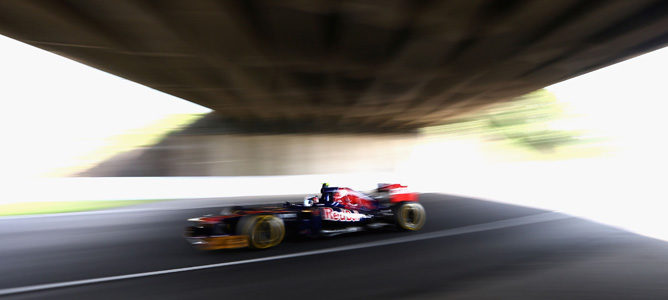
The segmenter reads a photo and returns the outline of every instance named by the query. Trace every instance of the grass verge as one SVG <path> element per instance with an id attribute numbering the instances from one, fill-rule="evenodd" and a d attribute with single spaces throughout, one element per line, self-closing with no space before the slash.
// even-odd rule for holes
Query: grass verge
<path id="1" fill-rule="evenodd" d="M 39 214 L 47 214 L 85 211 L 105 209 L 145 203 L 159 201 L 161 200 L 105 200 L 103 201 L 64 201 L 42 202 L 26 202 L 16 203 L 0 204 L 0 216 L 28 215 Z"/>

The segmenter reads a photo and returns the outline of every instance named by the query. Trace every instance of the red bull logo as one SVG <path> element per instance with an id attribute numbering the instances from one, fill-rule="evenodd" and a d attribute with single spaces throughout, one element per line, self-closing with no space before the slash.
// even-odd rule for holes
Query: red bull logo
<path id="1" fill-rule="evenodd" d="M 367 216 L 356 211 L 354 210 L 341 209 L 341 211 L 337 211 L 331 208 L 323 208 L 323 219 L 326 220 L 334 221 L 353 222 L 358 221 L 362 218 Z"/>

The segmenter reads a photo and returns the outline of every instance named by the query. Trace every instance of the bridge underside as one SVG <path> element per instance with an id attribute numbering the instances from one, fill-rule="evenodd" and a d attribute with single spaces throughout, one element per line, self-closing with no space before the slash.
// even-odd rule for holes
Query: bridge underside
<path id="1" fill-rule="evenodd" d="M 0 0 L 0 33 L 16 39 L 213 109 L 224 118 L 242 124 L 312 124 L 315 119 L 331 128 L 361 128 L 408 129 L 444 123 L 465 113 L 496 102 L 504 101 L 545 86 L 663 46 L 668 42 L 668 2 L 663 0 L 605 1 L 570 0 L 520 1 L 477 0 L 445 1 L 385 0 L 371 1 L 317 1 L 311 0 L 255 1 L 181 1 L 101 0 L 55 1 Z"/>

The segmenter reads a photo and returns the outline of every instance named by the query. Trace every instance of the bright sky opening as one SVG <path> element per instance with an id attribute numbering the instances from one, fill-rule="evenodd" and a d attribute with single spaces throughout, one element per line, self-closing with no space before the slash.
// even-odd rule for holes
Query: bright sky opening
<path id="1" fill-rule="evenodd" d="M 668 108 L 668 47 L 659 50 L 547 87 L 561 101 L 567 103 L 574 113 L 582 116 L 573 121 L 569 126 L 589 129 L 603 136 L 612 138 L 620 150 L 639 154 L 643 152 L 655 155 L 661 155 L 668 144 L 664 141 L 665 131 L 668 126 L 666 115 Z"/>
<path id="2" fill-rule="evenodd" d="M 4 140 L 0 158 L 5 176 L 39 176 L 53 169 L 76 163 L 76 159 L 105 145 L 109 137 L 150 124 L 173 114 L 207 113 L 209 109 L 51 53 L 0 35 L 0 73 L 2 108 L 0 112 L 0 131 Z"/>

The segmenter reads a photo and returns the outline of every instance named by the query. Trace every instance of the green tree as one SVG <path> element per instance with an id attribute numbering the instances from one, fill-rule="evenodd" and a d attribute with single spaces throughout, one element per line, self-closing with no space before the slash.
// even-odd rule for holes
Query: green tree
<path id="1" fill-rule="evenodd" d="M 494 135 L 500 135 L 514 143 L 540 151 L 551 151 L 558 146 L 574 142 L 581 133 L 576 131 L 554 129 L 550 128 L 550 123 L 564 118 L 564 106 L 557 101 L 555 96 L 544 88 L 518 98 L 516 100 L 505 103 L 487 111 L 481 117 L 487 120 L 488 133 Z"/>

